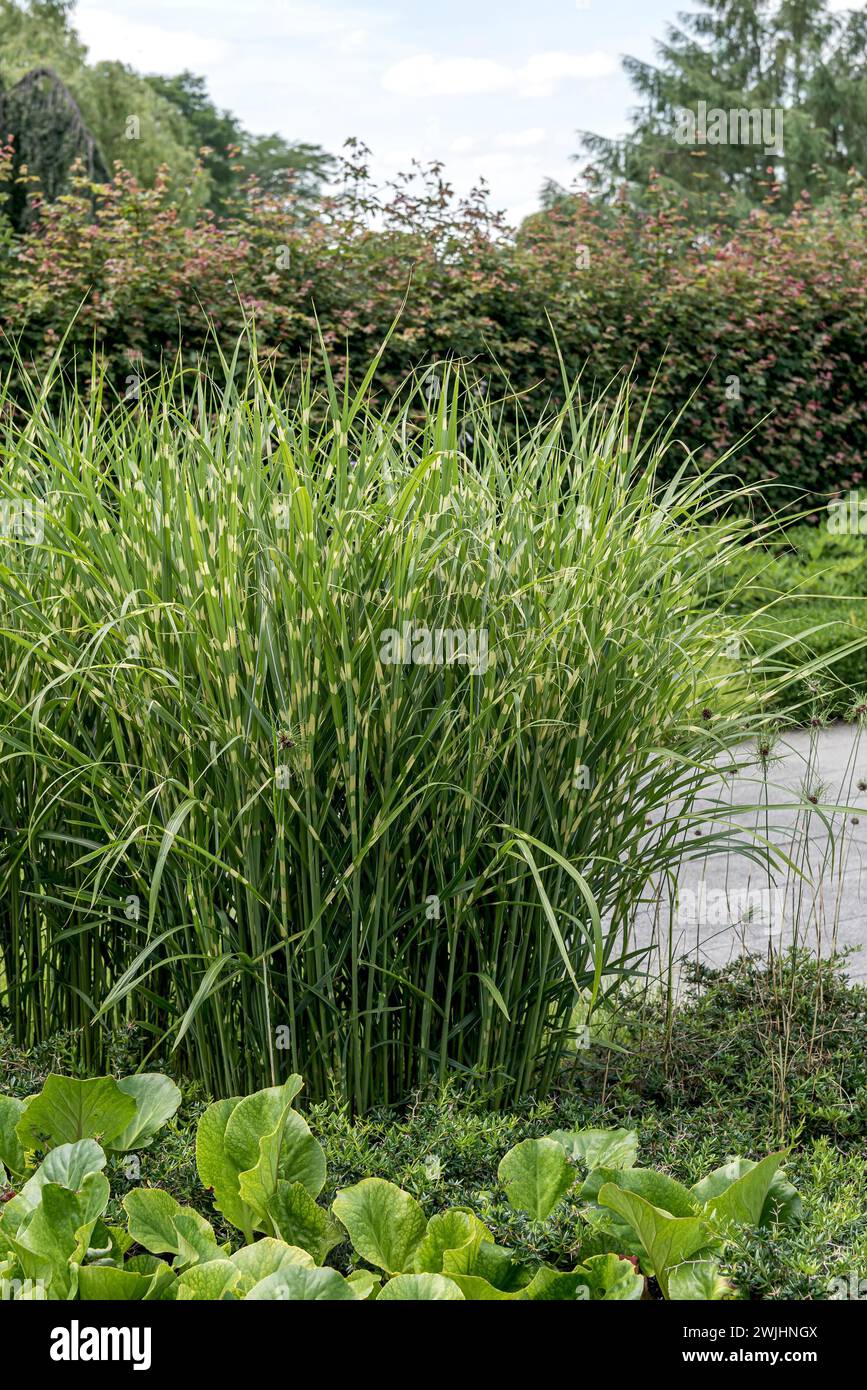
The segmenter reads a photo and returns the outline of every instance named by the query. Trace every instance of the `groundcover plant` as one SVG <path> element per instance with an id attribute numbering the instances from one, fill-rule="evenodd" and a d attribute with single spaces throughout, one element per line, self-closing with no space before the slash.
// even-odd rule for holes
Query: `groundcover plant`
<path id="1" fill-rule="evenodd" d="M 294 1074 L 281 1086 L 211 1104 L 199 1121 L 196 1146 L 198 1172 L 219 1213 L 241 1236 L 243 1244 L 220 1243 L 208 1219 L 159 1188 L 137 1187 L 124 1196 L 125 1227 L 103 1220 L 110 1194 L 106 1155 L 146 1146 L 179 1105 L 180 1093 L 165 1076 L 145 1074 L 115 1082 L 111 1077 L 82 1080 L 50 1075 L 41 1092 L 25 1101 L 0 1096 L 0 1162 L 7 1171 L 0 1225 L 0 1284 L 14 1300 L 336 1300 L 561 1301 L 634 1300 L 646 1296 L 650 1280 L 666 1300 L 719 1300 L 735 1294 L 719 1271 L 719 1258 L 736 1228 L 794 1221 L 800 1217 L 800 1199 L 782 1172 L 783 1151 L 754 1162 L 736 1157 L 688 1189 L 664 1174 L 636 1167 L 639 1135 L 626 1129 L 561 1131 L 517 1144 L 502 1157 L 497 1176 L 512 1207 L 541 1222 L 581 1179 L 579 1221 L 592 1252 L 566 1268 L 522 1263 L 467 1208 L 446 1209 L 428 1219 L 416 1199 L 391 1182 L 373 1176 L 337 1192 L 330 1211 L 316 1201 L 327 1180 L 324 1152 L 293 1103 L 304 1083 Z M 347 1252 L 342 1270 L 325 1264 L 335 1250 Z M 573 1243 L 580 1252 L 582 1232 L 576 1229 Z"/>
<path id="2" fill-rule="evenodd" d="M 737 808 L 698 803 L 762 720 L 741 625 L 703 602 L 712 579 L 746 537 L 742 494 L 726 491 L 725 468 L 699 468 L 678 444 L 676 418 L 664 434 L 647 435 L 627 387 L 587 403 L 576 385 L 563 408 L 528 426 L 515 402 L 485 400 L 445 368 L 396 402 L 376 396 L 376 360 L 356 392 L 335 385 L 316 396 L 306 376 L 279 389 L 254 365 L 245 378 L 235 354 L 222 387 L 180 362 L 118 403 L 95 366 L 86 390 L 67 393 L 57 375 L 32 388 L 26 415 L 2 399 L 2 507 L 20 520 L 0 546 L 0 750 L 3 836 L 0 840 L 0 997 L 18 1042 L 33 1043 L 50 1027 L 76 1030 L 84 1067 L 105 1070 L 105 1032 L 135 1023 L 214 1096 L 238 1094 L 302 1069 L 314 1098 L 337 1092 L 358 1112 L 454 1074 L 483 1076 L 493 1104 L 549 1086 L 580 1037 L 575 1004 L 597 1003 L 637 966 L 628 931 L 640 895 L 690 854 L 729 846 Z M 768 850 L 742 845 L 766 866 Z"/>

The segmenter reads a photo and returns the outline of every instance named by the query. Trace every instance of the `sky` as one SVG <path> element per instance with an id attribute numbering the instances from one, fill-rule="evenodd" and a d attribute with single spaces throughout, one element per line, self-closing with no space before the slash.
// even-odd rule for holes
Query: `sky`
<path id="1" fill-rule="evenodd" d="M 441 160 L 457 193 L 466 193 L 483 177 L 490 186 L 492 203 L 516 222 L 536 208 L 541 184 L 550 177 L 567 186 L 574 179 L 581 128 L 610 136 L 624 133 L 634 96 L 618 62 L 624 52 L 647 60 L 679 11 L 692 8 L 690 0 L 391 0 L 133 0 L 106 0 L 101 4 L 78 3 L 74 20 L 92 61 L 120 60 L 143 72 L 173 74 L 188 68 L 206 77 L 213 101 L 233 111 L 250 131 L 320 144 L 336 154 L 350 135 L 360 138 L 372 150 L 371 171 L 379 183 L 408 168 L 412 160 Z M 863 0 L 833 0 L 832 9 L 861 7 Z"/>

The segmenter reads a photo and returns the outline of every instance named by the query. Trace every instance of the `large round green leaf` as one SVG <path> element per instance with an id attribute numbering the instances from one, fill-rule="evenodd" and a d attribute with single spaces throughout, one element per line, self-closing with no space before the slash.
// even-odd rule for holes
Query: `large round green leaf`
<path id="1" fill-rule="evenodd" d="M 46 1183 L 42 1188 L 38 1205 L 30 1211 L 13 1236 L 7 1233 L 6 1237 L 27 1278 L 44 1281 L 50 1299 L 67 1299 L 73 1291 L 77 1268 L 84 1260 L 93 1231 L 109 1200 L 110 1186 L 102 1172 L 88 1174 L 76 1193 L 58 1184 Z"/>
<path id="2" fill-rule="evenodd" d="M 204 1264 L 195 1265 L 180 1275 L 177 1287 L 177 1301 L 215 1301 L 230 1300 L 240 1296 L 235 1292 L 241 1278 L 237 1267 L 227 1259 L 217 1259 Z"/>
<path id="3" fill-rule="evenodd" d="M 180 1269 L 219 1258 L 221 1254 L 213 1229 L 204 1217 L 193 1208 L 181 1206 L 171 1194 L 161 1189 L 138 1188 L 128 1193 L 122 1203 L 127 1213 L 129 1234 L 135 1242 L 154 1254 L 172 1254 L 176 1255 L 175 1268 Z"/>
<path id="4" fill-rule="evenodd" d="M 359 1293 L 335 1270 L 327 1268 L 306 1268 L 300 1265 L 284 1269 L 267 1277 L 254 1286 L 247 1296 L 249 1301 L 358 1301 Z"/>
<path id="5" fill-rule="evenodd" d="M 415 1253 L 414 1266 L 417 1272 L 439 1273 L 443 1271 L 445 1257 L 449 1257 L 450 1271 L 470 1273 L 481 1241 L 492 1241 L 491 1232 L 471 1213 L 458 1209 L 452 1209 L 436 1215 L 428 1221 L 425 1234 Z"/>
<path id="6" fill-rule="evenodd" d="M 464 1296 L 457 1284 L 451 1279 L 435 1273 L 401 1274 L 388 1281 L 378 1295 L 377 1301 L 464 1301 Z"/>
<path id="7" fill-rule="evenodd" d="M 523 1299 L 523 1290 L 504 1291 L 498 1288 L 482 1277 L 459 1274 L 450 1276 L 461 1291 L 466 1301 L 514 1301 Z"/>
<path id="8" fill-rule="evenodd" d="M 128 1151 L 149 1145 L 156 1134 L 176 1112 L 181 1102 L 181 1091 L 169 1078 L 161 1074 L 138 1074 L 121 1079 L 118 1083 L 120 1090 L 132 1097 L 136 1105 L 135 1117 L 125 1129 L 109 1143 L 109 1147 L 116 1151 Z"/>
<path id="9" fill-rule="evenodd" d="M 628 1168 L 634 1166 L 638 1152 L 638 1136 L 636 1132 L 624 1129 L 605 1130 L 601 1129 L 589 1129 L 577 1131 L 557 1130 L 547 1137 L 561 1144 L 569 1158 L 582 1163 L 588 1170 L 600 1167 L 612 1169 Z"/>
<path id="10" fill-rule="evenodd" d="M 101 1147 L 91 1138 L 68 1144 L 60 1145 L 48 1153 L 36 1172 L 21 1189 L 18 1199 L 29 1207 L 35 1207 L 41 1199 L 41 1192 L 46 1183 L 54 1183 L 76 1192 L 80 1190 L 89 1174 L 103 1171 L 107 1159 Z"/>
<path id="11" fill-rule="evenodd" d="M 706 1221 L 696 1217 L 676 1217 L 650 1203 L 646 1198 L 609 1182 L 602 1187 L 599 1194 L 600 1205 L 611 1208 L 630 1225 L 639 1238 L 649 1264 L 666 1299 L 677 1296 L 670 1286 L 671 1272 L 692 1258 L 704 1256 L 713 1234 Z"/>
<path id="12" fill-rule="evenodd" d="M 498 1170 L 499 1179 L 506 1189 L 508 1200 L 515 1209 L 523 1211 L 536 1220 L 545 1219 L 573 1184 L 576 1174 L 561 1145 L 550 1138 L 526 1140 L 512 1148 L 501 1161 Z"/>
<path id="13" fill-rule="evenodd" d="M 289 1183 L 278 1180 L 276 1191 L 267 1203 L 267 1212 L 279 1237 L 290 1245 L 300 1247 L 309 1252 L 316 1264 L 323 1264 L 330 1250 L 345 1237 L 342 1228 L 329 1211 L 318 1205 L 300 1182 Z"/>
<path id="14" fill-rule="evenodd" d="M 240 1172 L 255 1168 L 260 1156 L 260 1141 L 264 1136 L 274 1133 L 280 1120 L 301 1089 L 301 1078 L 293 1075 L 283 1086 L 266 1088 L 241 1099 L 232 1109 L 225 1126 L 225 1145 L 227 1154 Z"/>
<path id="15" fill-rule="evenodd" d="M 718 1260 L 712 1256 L 701 1258 L 699 1253 L 699 1257 L 694 1257 L 670 1271 L 668 1282 L 668 1297 L 674 1301 L 721 1301 L 732 1293 L 732 1284 L 720 1274 Z"/>
<path id="16" fill-rule="evenodd" d="M 735 1158 L 694 1185 L 691 1192 L 713 1223 L 723 1227 L 730 1224 L 757 1225 L 762 1221 L 768 1196 L 778 1176 L 780 1165 L 787 1153 L 781 1150 L 757 1163 L 741 1158 Z M 786 1207 L 785 1190 L 778 1187 L 781 1197 L 781 1206 Z"/>
<path id="17" fill-rule="evenodd" d="M 83 1080 L 52 1074 L 47 1077 L 41 1093 L 29 1100 L 18 1123 L 16 1133 L 23 1147 L 46 1151 L 63 1143 L 71 1143 L 84 1138 L 93 1138 L 107 1146 L 132 1123 L 136 1114 L 136 1102 L 132 1096 L 124 1093 L 112 1077 Z"/>
<path id="18" fill-rule="evenodd" d="M 108 1266 L 92 1265 L 80 1266 L 78 1273 L 78 1290 L 80 1299 L 87 1301 L 140 1301 L 145 1299 L 153 1284 L 153 1276 Z"/>
<path id="19" fill-rule="evenodd" d="M 252 1238 L 256 1214 L 240 1199 L 239 1188 L 240 1169 L 228 1154 L 225 1136 L 228 1122 L 234 1110 L 241 1102 L 238 1097 L 218 1101 L 209 1106 L 199 1119 L 196 1140 L 196 1160 L 199 1177 L 204 1187 L 213 1192 L 215 1206 L 229 1222 L 243 1232 L 248 1240 Z"/>
<path id="20" fill-rule="evenodd" d="M 594 1301 L 629 1301 L 640 1300 L 644 1294 L 645 1280 L 637 1271 L 632 1262 L 613 1253 L 608 1253 L 589 1257 L 580 1268 L 582 1279 L 588 1290 L 588 1297 Z"/>
<path id="21" fill-rule="evenodd" d="M 407 1272 L 412 1269 L 416 1250 L 424 1236 L 427 1223 L 422 1209 L 412 1197 L 390 1182 L 377 1178 L 368 1178 L 338 1193 L 333 1204 L 333 1212 L 346 1228 L 357 1253 L 369 1262 L 391 1274 Z"/>
<path id="22" fill-rule="evenodd" d="M 181 1210 L 180 1205 L 171 1194 L 160 1189 L 137 1188 L 131 1191 L 123 1199 L 122 1204 L 127 1213 L 129 1233 L 135 1242 L 154 1254 L 174 1253 L 179 1253 L 179 1237 L 175 1225 L 175 1218 Z"/>
<path id="23" fill-rule="evenodd" d="M 237 1289 L 239 1296 L 245 1296 L 255 1285 L 271 1275 L 290 1267 L 299 1266 L 306 1268 L 314 1268 L 314 1260 L 307 1250 L 267 1237 L 248 1246 L 243 1247 L 231 1256 L 231 1262 L 239 1274 Z"/>
<path id="24" fill-rule="evenodd" d="M 601 1188 L 608 1183 L 639 1195 L 654 1206 L 677 1217 L 685 1217 L 701 1214 L 701 1207 L 693 1192 L 665 1174 L 652 1170 L 633 1168 L 615 1169 L 597 1168 L 589 1174 L 578 1195 L 585 1201 L 597 1201 Z"/>
<path id="25" fill-rule="evenodd" d="M 0 1162 L 11 1172 L 17 1174 L 23 1173 L 25 1165 L 24 1149 L 16 1133 L 16 1127 L 21 1119 L 25 1108 L 24 1102 L 12 1096 L 0 1096 Z"/>

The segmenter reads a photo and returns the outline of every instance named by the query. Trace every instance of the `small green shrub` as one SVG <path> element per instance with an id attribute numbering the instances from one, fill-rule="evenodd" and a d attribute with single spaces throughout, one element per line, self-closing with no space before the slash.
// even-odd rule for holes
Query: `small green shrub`
<path id="1" fill-rule="evenodd" d="M 696 1111 L 715 1125 L 741 1111 L 750 1115 L 751 1146 L 785 1136 L 785 1141 L 826 1138 L 837 1146 L 854 1145 L 867 1130 L 867 988 L 846 979 L 848 957 L 819 962 L 804 950 L 784 956 L 772 972 L 761 958 L 742 957 L 717 970 L 686 962 L 682 977 L 683 997 L 671 1014 L 663 995 L 650 993 L 622 1000 L 616 1011 L 614 1037 L 624 1047 L 605 1058 L 605 1083 L 622 1113 Z M 598 1062 L 589 1061 L 576 1081 L 588 1099 L 599 1094 L 602 1074 Z"/>
<path id="2" fill-rule="evenodd" d="M 803 724 L 813 717 L 850 717 L 867 693 L 867 659 L 863 645 L 867 629 L 867 535 L 831 533 L 824 524 L 827 514 L 817 526 L 801 525 L 765 534 L 759 543 L 730 554 L 725 570 L 715 570 L 709 578 L 707 597 L 708 606 L 750 617 L 743 636 L 751 651 L 768 664 L 792 672 L 794 678 L 777 696 L 774 707 L 791 709 Z"/>

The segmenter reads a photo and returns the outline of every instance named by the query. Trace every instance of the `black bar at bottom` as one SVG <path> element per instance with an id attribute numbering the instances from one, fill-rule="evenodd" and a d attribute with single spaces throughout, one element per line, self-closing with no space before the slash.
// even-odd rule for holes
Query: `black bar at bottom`
<path id="1" fill-rule="evenodd" d="M 317 1365 L 330 1381 L 343 1364 L 349 1373 L 370 1375 L 375 1365 L 412 1375 L 412 1367 L 454 1366 L 465 1381 L 469 1360 L 485 1370 L 486 1379 L 500 1359 L 507 1371 L 519 1349 L 527 1370 L 535 1362 L 541 1374 L 554 1354 L 577 1372 L 588 1356 L 614 1374 L 679 1369 L 700 1379 L 710 1366 L 733 1372 L 756 1366 L 773 1373 L 805 1368 L 826 1374 L 852 1366 L 863 1339 L 864 1303 L 853 1302 L 581 1303 L 571 1314 L 560 1304 L 511 1304 L 504 1315 L 502 1304 L 430 1310 L 426 1308 L 378 1311 L 375 1306 L 294 1308 L 287 1303 L 46 1303 L 34 1302 L 0 1303 L 0 1355 L 22 1355 L 30 1372 L 61 1381 L 75 1374 L 129 1371 L 140 1375 L 180 1376 L 245 1371 L 259 1382 L 283 1368 L 286 1375 L 300 1354 L 310 1374 Z M 414 1337 L 408 1352 L 401 1347 L 402 1333 Z M 457 1333 L 458 1343 L 442 1340 Z"/>

